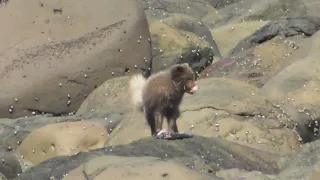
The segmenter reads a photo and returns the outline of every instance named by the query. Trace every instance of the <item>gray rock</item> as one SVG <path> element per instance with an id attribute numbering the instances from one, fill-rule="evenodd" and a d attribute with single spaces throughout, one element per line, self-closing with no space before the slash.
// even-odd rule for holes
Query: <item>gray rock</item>
<path id="1" fill-rule="evenodd" d="M 220 0 L 208 0 L 208 1 L 213 7 L 217 9 L 221 9 L 231 5 L 234 3 L 236 3 L 239 1 L 235 0 L 226 0 L 228 1 Z"/>
<path id="2" fill-rule="evenodd" d="M 247 49 L 236 53 L 229 57 L 225 58 L 220 61 L 214 63 L 208 67 L 200 74 L 199 78 L 214 77 L 226 77 L 243 81 L 247 82 L 259 88 L 263 87 L 263 85 L 267 82 L 275 75 L 281 71 L 289 64 L 296 60 L 300 59 L 299 56 L 307 53 L 307 49 L 306 43 L 293 43 L 296 42 L 286 38 L 275 37 L 274 38 L 258 46 Z M 305 41 L 310 41 L 310 38 L 304 38 Z"/>
<path id="3" fill-rule="evenodd" d="M 0 82 L 1 86 L 0 101 L 0 117 L 15 118 L 27 115 L 47 113 L 57 115 L 66 114 L 77 110 L 85 98 L 95 87 L 112 78 L 125 75 L 128 69 L 132 72 L 141 72 L 151 67 L 150 35 L 147 20 L 142 5 L 135 0 L 111 0 L 105 1 L 97 0 L 80 3 L 74 0 L 70 1 L 53 2 L 48 0 L 39 1 L 31 0 L 27 3 L 22 3 L 18 1 L 11 1 L 1 8 L 0 15 L 0 22 L 16 22 L 1 27 L 0 60 Z"/>
<path id="4" fill-rule="evenodd" d="M 306 2 L 309 0 L 270 0 L 266 1 L 256 0 L 245 0 L 241 1 L 237 1 L 224 6 L 226 7 L 219 9 L 219 13 L 223 16 L 217 20 L 213 24 L 212 22 L 208 22 L 209 27 L 217 27 L 222 25 L 231 23 L 235 22 L 263 20 L 263 21 L 274 20 L 284 16 L 296 16 L 296 17 L 308 15 L 313 15 L 309 12 L 313 12 L 316 10 L 311 10 L 313 2 Z"/>
<path id="5" fill-rule="evenodd" d="M 196 136 L 192 138 L 183 140 L 171 141 L 156 140 L 151 137 L 134 142 L 130 144 L 104 148 L 88 152 L 89 153 L 80 153 L 76 155 L 67 157 L 57 157 L 46 161 L 25 171 L 21 176 L 14 179 L 17 180 L 36 180 L 49 179 L 51 175 L 56 179 L 60 179 L 66 174 L 75 168 L 93 158 L 106 155 L 112 155 L 134 157 L 138 157 L 142 158 L 146 156 L 157 157 L 163 160 L 174 160 L 185 165 L 190 168 L 207 174 L 214 178 L 215 172 L 221 169 L 238 168 L 244 169 L 249 171 L 253 170 L 257 170 L 265 173 L 274 174 L 278 173 L 278 169 L 277 160 L 280 158 L 277 155 L 258 151 L 247 147 L 242 146 L 217 138 L 206 138 Z M 96 175 L 90 178 L 94 178 L 98 173 L 92 173 Z"/>
<path id="6" fill-rule="evenodd" d="M 187 43 L 181 46 L 183 41 L 176 43 L 181 45 L 177 47 L 174 47 L 168 38 L 163 38 L 162 36 L 167 34 L 157 34 L 157 32 L 153 32 L 154 27 L 151 27 L 152 39 L 152 46 L 154 47 L 152 52 L 153 56 L 153 73 L 163 69 L 168 65 L 174 64 L 178 58 L 185 53 L 192 49 L 197 49 L 198 45 L 201 48 L 210 47 L 213 55 L 217 59 L 221 59 L 221 54 L 219 49 L 211 34 L 211 33 L 207 26 L 200 20 L 193 18 L 186 14 L 170 14 L 170 17 L 164 18 L 166 19 L 161 19 L 161 22 L 168 26 L 166 27 L 174 29 L 177 34 L 175 34 L 175 38 L 185 38 L 184 39 Z M 160 21 L 152 19 L 151 26 L 155 26 L 155 21 Z M 163 44 L 163 41 L 169 41 L 168 44 Z M 198 42 L 193 41 L 193 38 L 197 38 Z M 161 53 L 159 49 L 163 50 Z M 177 35 L 181 36 L 182 37 L 177 37 Z"/>
<path id="7" fill-rule="evenodd" d="M 209 2 L 211 1 L 203 0 L 196 1 L 190 0 L 178 0 L 174 1 L 168 0 L 160 0 L 162 1 L 154 0 L 142 0 L 143 3 L 146 11 L 147 16 L 150 12 L 150 17 L 152 14 L 153 18 L 162 19 L 163 17 L 167 17 L 171 14 L 173 13 L 177 13 L 186 14 L 197 19 L 200 19 L 212 10 L 207 8 L 207 5 L 211 4 Z"/>
<path id="8" fill-rule="evenodd" d="M 122 115 L 114 113 L 93 113 L 89 115 L 77 115 L 71 116 L 53 117 L 45 115 L 41 115 L 25 118 L 19 118 L 14 120 L 10 119 L 0 119 L 0 129 L 3 129 L 0 132 L 0 146 L 6 149 L 11 151 L 16 150 L 25 138 L 31 133 L 35 130 L 45 125 L 54 123 L 69 122 L 82 121 L 82 120 L 86 121 L 99 122 L 103 124 L 108 132 L 112 129 L 114 129 L 122 119 Z M 111 123 L 104 118 L 112 119 L 112 123 Z"/>
<path id="9" fill-rule="evenodd" d="M 12 179 L 12 178 L 16 177 L 22 173 L 22 170 L 19 162 L 17 158 L 13 155 L 8 152 L 4 151 L 5 150 L 0 149 L 0 161 L 1 159 L 0 166 L 0 178 L 1 180 L 1 175 L 8 179 Z"/>
<path id="10" fill-rule="evenodd" d="M 221 54 L 217 45 L 213 38 L 209 29 L 201 19 L 203 17 L 207 15 L 213 7 L 212 6 L 211 1 L 204 0 L 196 1 L 189 0 L 169 1 L 159 1 L 153 0 L 149 1 L 142 0 L 144 5 L 146 14 L 148 18 L 152 36 L 152 45 L 153 49 L 152 53 L 153 61 L 153 72 L 157 72 L 164 69 L 168 64 L 172 64 L 173 61 L 182 54 L 186 52 L 190 49 L 198 45 L 198 44 L 191 39 L 196 38 L 208 44 L 209 45 L 205 45 L 212 48 L 215 57 L 221 59 Z M 170 39 L 161 39 L 162 36 L 166 35 L 165 32 L 172 33 L 173 37 L 178 39 L 185 38 L 189 42 L 185 45 L 181 45 L 185 43 L 183 42 L 175 43 L 183 46 L 175 47 L 174 42 L 170 42 Z M 159 33 L 159 27 L 157 28 L 158 32 L 153 31 L 154 29 L 154 22 L 160 22 L 168 25 L 170 30 Z M 168 41 L 168 44 L 161 45 L 162 41 Z M 196 37 L 191 37 L 189 38 L 187 34 L 191 34 Z M 159 48 L 163 50 L 163 52 L 159 52 Z M 171 32 L 173 28 L 175 32 Z M 199 43 L 202 48 L 203 46 Z"/>
<path id="11" fill-rule="evenodd" d="M 209 47 L 207 47 L 203 49 L 197 48 L 193 48 L 185 53 L 180 57 L 176 58 L 173 62 L 173 64 L 175 64 L 188 63 L 191 68 L 197 73 L 199 73 L 213 62 L 214 58 L 214 50 Z"/>
<path id="12" fill-rule="evenodd" d="M 278 176 L 276 176 L 275 180 L 315 180 L 319 179 L 319 175 L 320 171 L 319 172 L 320 162 L 319 156 L 320 150 L 320 142 L 318 139 L 317 141 L 303 145 L 302 148 L 301 152 L 290 156 L 286 156 L 282 158 L 281 163 L 281 171 Z"/>
<path id="13" fill-rule="evenodd" d="M 311 36 L 315 33 L 320 29 L 320 18 L 315 16 L 304 16 L 302 17 L 283 17 L 272 21 L 267 24 L 248 37 L 239 42 L 236 46 L 231 52 L 230 54 L 233 54 L 242 50 L 246 50 L 255 45 L 261 44 L 271 39 L 276 36 L 289 37 L 299 35 Z"/>
<path id="14" fill-rule="evenodd" d="M 122 76 L 124 77 L 119 77 L 108 80 L 91 92 L 88 97 L 81 105 L 78 110 L 76 114 L 83 114 L 85 115 L 93 113 L 94 114 L 99 113 L 110 112 L 122 114 L 120 113 L 126 113 L 133 110 L 132 104 L 127 102 L 129 98 L 128 90 L 128 86 L 129 76 Z"/>
<path id="15" fill-rule="evenodd" d="M 209 45 L 212 49 L 214 53 L 214 56 L 221 58 L 221 54 L 216 43 L 213 38 L 211 33 L 207 26 L 200 20 L 198 20 L 189 16 L 184 16 L 183 18 L 178 21 L 174 21 L 164 20 L 163 22 L 180 30 L 181 30 L 194 33 L 196 35 L 209 43 Z"/>

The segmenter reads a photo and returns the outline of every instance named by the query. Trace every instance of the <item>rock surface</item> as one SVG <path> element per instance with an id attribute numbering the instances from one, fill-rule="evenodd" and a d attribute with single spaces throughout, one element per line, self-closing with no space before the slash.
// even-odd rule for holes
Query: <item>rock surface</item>
<path id="1" fill-rule="evenodd" d="M 270 40 L 256 47 L 251 48 L 237 53 L 230 57 L 206 67 L 200 74 L 200 78 L 211 77 L 228 77 L 234 79 L 241 80 L 260 88 L 271 78 L 280 71 L 286 66 L 294 60 L 293 57 L 297 57 L 297 55 L 305 53 L 302 51 L 305 51 L 302 44 L 297 44 L 290 40 L 287 40 L 277 36 Z"/>
<path id="2" fill-rule="evenodd" d="M 77 121 L 79 122 L 65 122 L 46 125 L 36 130 L 26 137 L 17 150 L 17 155 L 24 157 L 24 162 L 27 163 L 37 164 L 47 159 L 58 156 L 67 155 L 71 155 L 76 154 L 80 151 L 87 151 L 104 147 L 104 145 L 108 138 L 108 133 L 103 124 L 97 123 L 93 123 L 83 122 Z"/>
<path id="3" fill-rule="evenodd" d="M 110 173 L 111 168 L 118 173 L 123 172 L 123 168 L 127 167 L 129 172 L 132 172 L 136 178 L 151 177 L 157 179 L 162 176 L 186 178 L 194 177 L 197 179 L 217 179 L 213 173 L 221 169 L 238 168 L 242 168 L 249 171 L 256 170 L 267 173 L 276 173 L 278 168 L 277 161 L 279 156 L 268 153 L 261 153 L 253 149 L 235 144 L 224 140 L 213 138 L 195 137 L 190 139 L 179 141 L 171 141 L 167 142 L 162 140 L 156 140 L 152 138 L 142 139 L 127 145 L 113 146 L 85 153 L 80 153 L 74 156 L 68 157 L 60 157 L 46 161 L 28 170 L 16 179 L 23 179 L 25 180 L 32 179 L 36 180 L 53 178 L 58 179 L 63 178 L 69 178 L 69 172 L 71 172 L 71 179 L 81 178 L 82 175 L 98 179 L 102 178 L 104 174 Z M 152 171 L 148 172 L 137 169 L 142 166 L 147 166 L 143 164 L 149 164 L 158 167 L 157 171 Z M 191 174 L 174 174 L 168 167 L 171 166 L 186 172 L 186 166 Z M 119 174 L 115 173 L 111 177 L 118 177 Z M 124 158 L 128 156 L 132 156 L 136 158 Z M 113 156 L 125 156 L 118 158 Z M 148 156 L 159 158 L 159 160 Z M 201 176 L 196 171 L 201 172 Z M 37 177 L 34 172 L 38 172 Z M 118 165 L 122 162 L 121 166 Z"/>
<path id="4" fill-rule="evenodd" d="M 17 158 L 13 155 L 9 153 L 4 151 L 5 150 L 0 149 L 0 157 L 1 161 L 0 166 L 0 179 L 5 178 L 11 179 L 21 174 L 22 172 L 21 166 Z"/>
<path id="5" fill-rule="evenodd" d="M 103 179 L 106 177 L 111 177 L 115 179 L 131 180 L 150 179 L 157 179 L 159 180 L 164 178 L 169 179 L 184 179 L 188 180 L 205 179 L 219 179 L 217 178 L 213 178 L 209 176 L 201 174 L 200 172 L 192 171 L 180 164 L 173 161 L 161 161 L 160 159 L 152 157 L 147 157 L 143 159 L 136 157 L 110 156 L 100 156 L 90 160 L 86 163 L 71 171 L 68 175 L 63 178 L 63 180 L 67 180 L 86 179 L 86 175 L 94 179 Z M 84 172 L 82 176 L 79 172 Z M 132 174 L 136 174 L 133 177 Z"/>
<path id="6" fill-rule="evenodd" d="M 275 104 L 283 104 L 281 107 L 290 120 L 299 125 L 298 130 L 302 131 L 301 134 L 305 134 L 312 132 L 316 135 L 318 135 L 318 120 L 320 120 L 320 110 L 319 112 L 320 104 L 320 70 L 319 72 L 320 64 L 318 59 L 319 55 L 318 49 L 320 33 L 316 33 L 313 37 L 313 48 L 309 51 L 310 55 L 303 59 L 294 62 L 269 80 L 261 89 L 261 93 L 270 101 Z M 311 142 L 313 138 L 305 139 L 306 142 Z M 309 130 L 309 125 L 312 125 Z"/>
<path id="7" fill-rule="evenodd" d="M 66 114 L 77 110 L 86 96 L 96 87 L 108 79 L 126 74 L 126 68 L 135 71 L 135 64 L 138 68 L 148 69 L 151 63 L 150 37 L 147 20 L 143 11 L 141 4 L 136 1 L 118 0 L 110 0 L 106 1 L 96 0 L 88 2 L 84 1 L 52 2 L 47 0 L 41 1 L 33 0 L 23 3 L 16 0 L 11 0 L 0 8 L 0 20 L 4 22 L 13 22 L 1 28 L 0 38 L 2 42 L 0 46 L 0 81 L 2 91 L 0 95 L 0 117 L 16 118 L 34 113 Z M 125 3 L 127 8 L 122 8 Z"/>
<path id="8" fill-rule="evenodd" d="M 0 73 L 1 90 L 0 95 L 0 179 L 30 180 L 57 179 L 71 180 L 138 179 L 261 180 L 316 180 L 319 176 L 319 139 L 320 101 L 319 26 L 320 0 L 272 0 L 268 1 L 246 0 L 241 1 L 201 0 L 144 0 L 130 1 L 124 0 L 55 2 L 32 0 L 26 3 L 15 0 L 1 1 L 0 18 L 5 22 L 12 22 L 0 29 Z M 196 82 L 200 88 L 195 95 L 185 95 L 181 107 L 181 115 L 177 122 L 180 131 L 194 134 L 192 138 L 168 141 L 151 138 L 143 113 L 134 111 L 129 103 L 128 90 L 128 79 L 132 74 L 143 71 L 146 77 L 175 63 L 188 63 L 198 75 Z"/>
<path id="9" fill-rule="evenodd" d="M 281 160 L 281 166 L 282 172 L 274 179 L 279 180 L 291 179 L 294 180 L 302 179 L 311 180 L 315 180 L 319 178 L 319 167 L 320 163 L 318 155 L 319 153 L 320 142 L 319 140 L 312 143 L 304 145 L 301 150 L 301 153 L 297 154 L 293 156 L 285 157 Z"/>
<path id="10" fill-rule="evenodd" d="M 200 47 L 200 49 L 208 47 L 212 48 L 213 56 L 219 60 L 221 57 L 221 53 L 215 41 L 212 37 L 210 30 L 202 21 L 201 18 L 215 9 L 205 0 L 196 1 L 188 0 L 180 0 L 176 1 L 166 0 L 162 1 L 150 0 L 142 0 L 149 23 L 150 27 L 150 32 L 152 37 L 153 57 L 153 72 L 159 71 L 167 67 L 167 65 L 172 64 L 183 54 L 196 47 Z"/>
<path id="11" fill-rule="evenodd" d="M 232 51 L 231 54 L 238 52 L 243 49 L 247 49 L 257 44 L 261 44 L 277 36 L 286 37 L 296 36 L 299 35 L 310 36 L 317 32 L 320 28 L 320 18 L 316 16 L 306 16 L 298 17 L 292 16 L 294 17 L 282 17 L 278 19 L 272 21 L 262 27 L 254 33 L 241 41 L 239 43 Z"/>

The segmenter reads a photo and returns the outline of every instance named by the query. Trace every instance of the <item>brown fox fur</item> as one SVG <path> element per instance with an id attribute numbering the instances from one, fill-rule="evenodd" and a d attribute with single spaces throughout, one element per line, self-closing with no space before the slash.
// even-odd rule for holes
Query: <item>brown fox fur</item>
<path id="1" fill-rule="evenodd" d="M 168 129 L 174 132 L 178 132 L 178 128 L 176 122 L 180 114 L 179 106 L 182 100 L 183 96 L 185 92 L 191 94 L 195 93 L 198 89 L 198 87 L 195 83 L 195 75 L 193 71 L 186 62 L 185 64 L 180 64 L 174 65 L 166 69 L 151 76 L 147 79 L 141 74 L 137 74 L 132 77 L 129 82 L 129 92 L 131 96 L 131 100 L 134 106 L 145 113 L 145 117 L 150 127 L 152 136 L 156 135 L 160 131 L 162 130 L 163 118 L 167 118 Z"/>

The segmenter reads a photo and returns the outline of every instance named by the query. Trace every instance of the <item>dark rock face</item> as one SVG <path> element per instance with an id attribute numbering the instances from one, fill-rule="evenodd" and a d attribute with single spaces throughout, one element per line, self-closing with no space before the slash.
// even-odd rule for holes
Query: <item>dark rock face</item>
<path id="1" fill-rule="evenodd" d="M 210 10 L 205 8 L 207 4 L 208 6 L 209 2 L 210 1 L 205 0 L 201 0 L 195 2 L 191 0 L 176 0 L 178 1 L 163 0 L 159 1 L 155 0 L 142 0 L 146 10 L 150 10 L 156 14 L 156 17 L 167 16 L 171 14 L 172 13 L 179 13 L 188 15 L 197 19 L 201 19 L 201 17 L 205 16 Z"/>
<path id="2" fill-rule="evenodd" d="M 222 9 L 237 2 L 236 0 L 220 1 L 222 0 L 212 0 L 214 1 L 209 1 L 213 7 L 215 7 L 217 9 Z"/>
<path id="3" fill-rule="evenodd" d="M 173 65 L 174 64 L 188 63 L 191 68 L 197 73 L 201 72 L 204 69 L 211 64 L 213 60 L 214 50 L 208 47 L 207 47 L 203 49 L 195 48 L 193 48 L 185 53 L 180 57 L 179 57 L 173 61 Z"/>
<path id="4" fill-rule="evenodd" d="M 6 179 L 11 179 L 21 174 L 22 172 L 22 170 L 19 162 L 17 158 L 13 155 L 1 149 L 0 150 L 0 160 L 1 158 L 0 167 L 0 179 L 2 174 Z"/>
<path id="5" fill-rule="evenodd" d="M 212 49 L 214 57 L 215 56 L 221 58 L 221 54 L 217 45 L 213 38 L 211 33 L 207 26 L 203 23 L 205 22 L 197 21 L 194 19 L 187 19 L 187 18 L 183 21 L 181 21 L 174 25 L 175 27 L 184 31 L 192 32 L 193 33 L 202 39 L 208 42 L 209 43 L 209 47 Z"/>
<path id="6" fill-rule="evenodd" d="M 243 40 L 232 50 L 231 55 L 242 50 L 245 50 L 255 45 L 261 44 L 277 36 L 286 37 L 290 37 L 299 35 L 303 35 L 309 37 L 316 33 L 320 28 L 320 18 L 315 16 L 306 16 L 302 17 L 283 17 L 279 19 L 272 21 L 264 26 L 248 37 Z"/>
<path id="7" fill-rule="evenodd" d="M 210 175 L 214 178 L 214 173 L 220 169 L 239 168 L 250 171 L 255 170 L 271 174 L 278 173 L 278 167 L 276 162 L 279 157 L 275 155 L 267 153 L 260 153 L 255 150 L 222 140 L 213 138 L 194 137 L 194 138 L 178 141 L 171 141 L 167 142 L 162 140 L 156 140 L 152 138 L 143 139 L 132 143 L 131 144 L 104 148 L 86 153 L 81 153 L 77 155 L 69 157 L 59 157 L 44 162 L 28 170 L 20 176 L 14 179 L 31 180 L 49 179 L 51 175 L 56 179 L 60 179 L 71 170 L 93 158 L 106 155 L 109 156 L 111 155 L 135 157 L 139 157 L 143 158 L 147 156 L 156 157 L 165 160 L 175 159 L 179 162 L 185 164 L 188 168 L 197 170 Z M 245 156 L 246 153 L 249 156 Z M 100 171 L 104 171 L 101 168 Z"/>
<path id="8" fill-rule="evenodd" d="M 314 8 L 313 3 L 318 0 L 278 0 L 262 1 L 248 0 L 244 0 L 240 2 L 230 1 L 219 1 L 218 4 L 219 13 L 223 14 L 223 18 L 219 18 L 213 22 L 208 21 L 209 27 L 215 27 L 222 26 L 226 24 L 230 24 L 236 21 L 257 21 L 261 20 L 265 21 L 278 19 L 279 17 L 283 17 L 292 16 L 299 17 L 307 15 L 316 15 L 319 10 L 320 9 Z M 219 4 L 223 5 L 219 7 Z"/>
<path id="9" fill-rule="evenodd" d="M 215 57 L 221 58 L 221 54 L 217 45 L 211 34 L 210 30 L 205 23 L 201 19 L 211 11 L 207 8 L 210 2 L 203 0 L 195 2 L 190 0 L 168 1 L 156 1 L 152 0 L 144 1 L 141 2 L 144 6 L 150 27 L 150 29 L 152 40 L 152 47 L 153 67 L 152 69 L 154 73 L 164 69 L 167 65 L 171 64 L 179 57 L 190 49 L 198 46 L 202 49 L 208 47 L 212 48 Z M 171 34 L 175 34 L 173 40 Z"/>

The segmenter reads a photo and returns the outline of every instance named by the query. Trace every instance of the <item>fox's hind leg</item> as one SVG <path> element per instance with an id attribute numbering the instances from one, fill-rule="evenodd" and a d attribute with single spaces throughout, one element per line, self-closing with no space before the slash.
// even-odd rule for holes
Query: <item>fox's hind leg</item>
<path id="1" fill-rule="evenodd" d="M 152 136 L 156 135 L 157 132 L 155 112 L 151 109 L 147 108 L 145 108 L 145 116 L 150 128 L 151 133 L 151 137 Z"/>
<path id="2" fill-rule="evenodd" d="M 168 125 L 168 129 L 176 133 L 178 133 L 178 129 L 177 122 L 176 122 L 180 115 L 180 111 L 179 108 L 175 108 L 168 110 L 166 113 L 167 121 Z"/>

